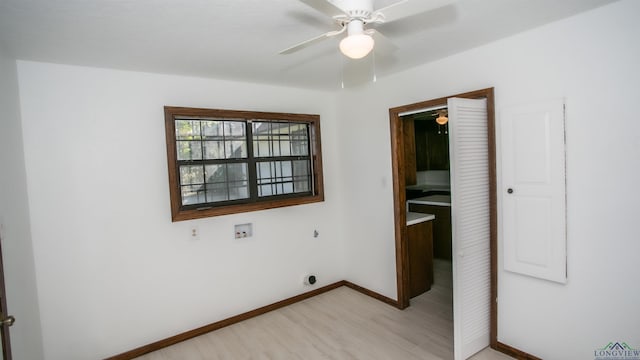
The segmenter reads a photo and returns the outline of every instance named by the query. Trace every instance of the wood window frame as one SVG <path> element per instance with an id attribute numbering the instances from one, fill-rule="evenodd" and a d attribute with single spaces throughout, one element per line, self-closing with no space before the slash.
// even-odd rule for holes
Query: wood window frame
<path id="1" fill-rule="evenodd" d="M 224 215 L 306 204 L 324 201 L 323 171 L 322 162 L 320 120 L 320 115 L 231 110 L 164 106 L 167 158 L 172 222 Z M 246 121 L 301 122 L 309 125 L 309 137 L 310 159 L 312 175 L 312 189 L 310 194 L 306 193 L 301 195 L 289 195 L 278 197 L 247 201 L 242 203 L 226 204 L 211 206 L 211 202 L 200 208 L 189 208 L 182 205 L 182 201 L 176 143 L 175 120 L 180 117 L 232 119 Z M 255 160 L 251 159 L 248 164 L 255 164 Z M 255 177 L 248 180 L 255 181 Z"/>

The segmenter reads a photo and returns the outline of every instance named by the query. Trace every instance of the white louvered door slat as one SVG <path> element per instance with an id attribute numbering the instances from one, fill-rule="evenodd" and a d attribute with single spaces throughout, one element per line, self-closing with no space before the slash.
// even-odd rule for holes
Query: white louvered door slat
<path id="1" fill-rule="evenodd" d="M 454 359 L 459 360 L 466 359 L 489 345 L 490 317 L 490 234 L 488 142 L 486 100 L 450 98 L 448 102 L 451 164 L 451 190 L 454 310 Z"/>

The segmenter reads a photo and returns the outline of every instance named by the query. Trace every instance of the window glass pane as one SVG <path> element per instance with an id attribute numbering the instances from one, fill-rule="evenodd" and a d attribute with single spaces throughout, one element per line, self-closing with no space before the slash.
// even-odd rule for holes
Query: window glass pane
<path id="1" fill-rule="evenodd" d="M 180 185 L 197 184 L 204 184 L 204 178 L 203 167 L 199 165 L 184 165 L 180 167 Z"/>
<path id="2" fill-rule="evenodd" d="M 295 187 L 294 192 L 306 192 L 311 190 L 311 179 L 309 162 L 305 160 L 297 160 L 293 162 L 293 174 L 295 181 Z"/>
<path id="3" fill-rule="evenodd" d="M 210 121 L 204 120 L 206 121 L 202 121 L 202 132 L 205 138 L 212 139 L 221 139 L 223 135 L 222 122 L 220 121 Z"/>
<path id="4" fill-rule="evenodd" d="M 307 192 L 311 190 L 310 188 L 309 179 L 305 178 L 296 178 L 296 180 L 294 183 L 294 192 L 298 193 L 301 192 Z"/>
<path id="5" fill-rule="evenodd" d="M 280 142 L 280 152 L 281 156 L 290 156 L 291 154 L 291 144 L 288 138 Z"/>
<path id="6" fill-rule="evenodd" d="M 224 141 L 203 141 L 205 159 L 209 160 L 214 159 L 224 159 Z"/>
<path id="7" fill-rule="evenodd" d="M 299 141 L 297 140 L 293 140 L 291 144 L 291 155 L 303 156 L 307 156 L 309 155 L 308 146 L 308 141 L 304 140 Z"/>
<path id="8" fill-rule="evenodd" d="M 228 189 L 226 183 L 206 183 L 206 196 L 207 202 L 214 202 L 225 201 L 229 199 Z"/>
<path id="9" fill-rule="evenodd" d="M 203 185 L 188 185 L 186 186 L 182 186 L 181 189 L 182 205 L 192 205 L 204 203 L 206 202 L 204 187 Z"/>
<path id="10" fill-rule="evenodd" d="M 274 195 L 289 194 L 310 191 L 311 178 L 308 160 L 297 160 L 293 161 L 263 161 L 256 164 L 258 188 L 260 197 Z"/>
<path id="11" fill-rule="evenodd" d="M 292 156 L 290 155 L 305 156 L 309 155 L 308 146 L 308 124 L 302 123 L 280 122 L 253 122 L 254 156 L 261 157 Z"/>
<path id="12" fill-rule="evenodd" d="M 200 141 L 177 141 L 176 145 L 177 149 L 177 158 L 179 161 L 186 160 L 202 160 L 202 149 Z"/>
<path id="13" fill-rule="evenodd" d="M 305 156 L 309 155 L 309 151 L 308 146 L 309 146 L 308 137 L 308 124 L 303 124 L 298 123 L 296 124 L 292 124 L 291 132 L 292 150 L 292 155 L 298 155 Z"/>
<path id="14" fill-rule="evenodd" d="M 247 158 L 247 150 L 246 123 L 241 121 L 209 120 L 176 120 L 176 137 L 177 157 L 179 161 L 192 160 L 209 160 L 239 158 Z M 270 145 L 267 141 L 266 146 Z"/>
<path id="15" fill-rule="evenodd" d="M 293 164 L 293 172 L 294 176 L 305 176 L 309 175 L 309 162 L 306 160 L 296 160 L 292 162 Z"/>
<path id="16" fill-rule="evenodd" d="M 280 175 L 286 179 L 290 179 L 292 175 L 292 162 L 290 161 L 284 161 L 286 162 L 281 162 L 281 168 L 282 174 Z"/>
<path id="17" fill-rule="evenodd" d="M 217 164 L 213 165 L 205 165 L 206 183 L 223 183 L 227 181 L 226 174 L 226 164 Z"/>
<path id="18" fill-rule="evenodd" d="M 270 129 L 270 123 L 268 122 L 253 122 L 253 126 L 252 130 L 254 138 L 262 137 L 267 136 L 270 132 L 269 127 Z"/>
<path id="19" fill-rule="evenodd" d="M 249 197 L 249 191 L 248 182 L 246 181 L 242 181 L 238 182 L 233 182 L 229 184 L 229 199 L 231 200 L 244 199 Z"/>
<path id="20" fill-rule="evenodd" d="M 276 139 L 274 142 L 273 137 L 270 141 L 270 145 L 272 149 L 271 157 L 272 156 L 281 156 L 280 146 L 280 142 Z"/>
<path id="21" fill-rule="evenodd" d="M 270 184 L 268 185 L 262 185 L 258 187 L 258 195 L 261 197 L 273 195 L 273 193 L 271 185 Z"/>
<path id="22" fill-rule="evenodd" d="M 245 137 L 246 131 L 245 124 L 244 122 L 230 121 L 225 121 L 224 124 L 225 126 L 224 133 L 226 137 Z"/>
<path id="23" fill-rule="evenodd" d="M 248 164 L 244 163 L 236 163 L 234 164 L 227 164 L 228 180 L 229 182 L 240 181 L 246 181 L 248 178 Z"/>
<path id="24" fill-rule="evenodd" d="M 254 141 L 254 156 L 259 157 L 267 157 L 272 156 L 271 148 L 270 146 L 270 142 L 268 141 L 264 141 L 260 140 L 262 141 Z"/>
<path id="25" fill-rule="evenodd" d="M 206 180 L 206 194 L 207 202 L 215 202 L 228 200 L 227 178 L 226 164 L 218 164 L 214 165 L 209 165 L 205 166 Z"/>
<path id="26" fill-rule="evenodd" d="M 263 180 L 268 181 L 271 177 L 271 167 L 272 163 L 270 162 L 260 162 L 258 163 L 257 164 L 257 173 L 258 183 L 260 184 Z"/>
<path id="27" fill-rule="evenodd" d="M 207 165 L 205 168 L 206 172 L 207 192 L 207 201 L 212 202 L 241 199 L 249 197 L 248 175 L 248 163 L 235 163 L 233 164 L 223 164 Z"/>
<path id="28" fill-rule="evenodd" d="M 226 151 L 226 158 L 247 158 L 247 148 L 246 141 L 241 140 L 239 141 L 228 141 L 225 143 L 227 148 Z"/>
<path id="29" fill-rule="evenodd" d="M 175 120 L 176 136 L 176 140 L 199 140 L 201 135 L 200 130 L 200 120 Z"/>

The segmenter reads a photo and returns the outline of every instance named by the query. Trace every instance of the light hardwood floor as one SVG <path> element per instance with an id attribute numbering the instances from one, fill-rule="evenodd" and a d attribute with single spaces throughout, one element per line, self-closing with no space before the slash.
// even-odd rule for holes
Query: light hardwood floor
<path id="1" fill-rule="evenodd" d="M 221 329 L 138 358 L 138 360 L 289 359 L 398 359 L 453 359 L 453 342 L 451 268 L 451 263 L 436 260 L 434 285 L 430 291 L 412 299 L 410 307 L 402 311 L 346 287 L 342 287 L 272 312 Z M 471 358 L 475 360 L 503 360 L 511 358 L 488 348 Z"/>

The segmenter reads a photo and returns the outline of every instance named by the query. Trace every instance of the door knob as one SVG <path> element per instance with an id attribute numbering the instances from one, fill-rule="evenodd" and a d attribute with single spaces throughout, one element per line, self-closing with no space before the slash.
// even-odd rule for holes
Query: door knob
<path id="1" fill-rule="evenodd" d="M 0 326 L 11 326 L 14 324 L 15 320 L 14 316 L 11 316 L 11 315 L 1 320 L 0 321 Z"/>
<path id="2" fill-rule="evenodd" d="M 507 191 L 508 194 L 512 194 L 514 191 L 512 188 L 508 188 Z"/>

